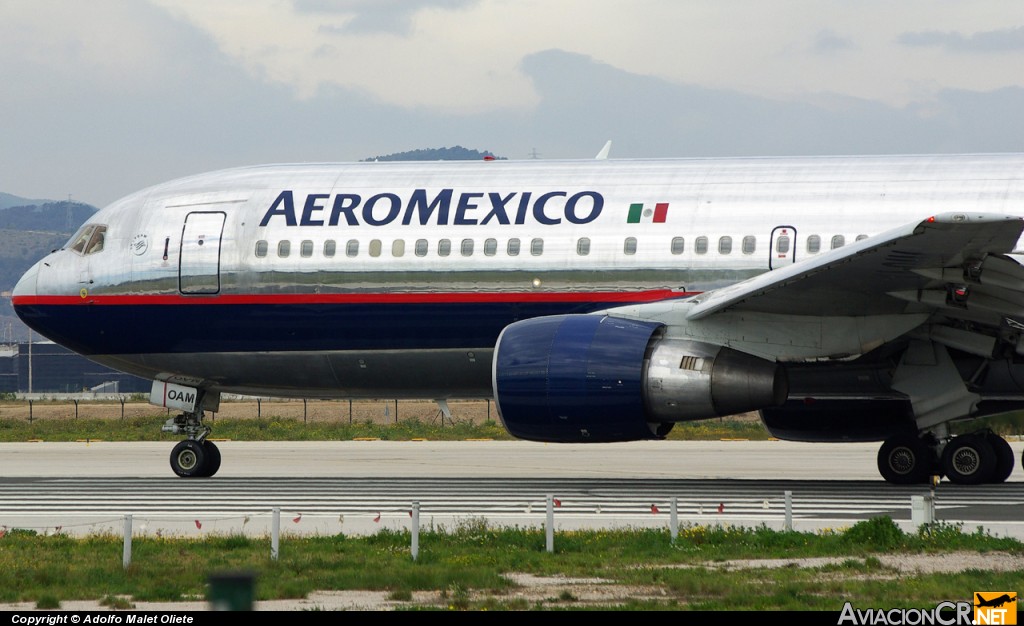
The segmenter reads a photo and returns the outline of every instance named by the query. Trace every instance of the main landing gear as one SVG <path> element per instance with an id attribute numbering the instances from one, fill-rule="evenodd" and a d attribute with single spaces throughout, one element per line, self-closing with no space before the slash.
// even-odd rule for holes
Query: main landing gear
<path id="1" fill-rule="evenodd" d="M 913 484 L 928 483 L 933 475 L 944 475 L 953 483 L 970 485 L 1000 483 L 1005 482 L 1012 472 L 1015 461 L 1014 453 L 1006 440 L 992 432 L 986 430 L 951 438 L 943 446 L 929 434 L 920 437 L 908 434 L 890 437 L 881 445 L 877 460 L 879 471 L 886 481 L 896 484 Z"/>
<path id="2" fill-rule="evenodd" d="M 170 464 L 173 471 L 180 477 L 209 477 L 214 475 L 221 466 L 221 454 L 216 445 L 207 439 L 212 429 L 202 423 L 202 410 L 198 409 L 191 413 L 186 412 L 168 420 L 162 428 L 162 431 L 185 435 L 189 438 L 180 442 L 173 448 L 170 457 Z"/>

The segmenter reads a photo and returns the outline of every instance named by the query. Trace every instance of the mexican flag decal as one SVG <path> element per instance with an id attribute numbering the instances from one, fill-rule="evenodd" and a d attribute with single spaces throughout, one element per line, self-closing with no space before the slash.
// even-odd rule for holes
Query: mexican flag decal
<path id="1" fill-rule="evenodd" d="M 669 203 L 656 203 L 653 209 L 649 208 L 644 209 L 644 203 L 631 203 L 627 219 L 627 223 L 665 223 L 666 221 Z"/>

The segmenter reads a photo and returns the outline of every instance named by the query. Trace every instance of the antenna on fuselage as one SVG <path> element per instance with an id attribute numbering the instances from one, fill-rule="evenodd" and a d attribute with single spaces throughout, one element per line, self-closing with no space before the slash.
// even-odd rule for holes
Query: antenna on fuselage
<path id="1" fill-rule="evenodd" d="M 595 158 L 597 160 L 607 160 L 609 156 L 612 141 L 608 140 L 600 151 Z"/>

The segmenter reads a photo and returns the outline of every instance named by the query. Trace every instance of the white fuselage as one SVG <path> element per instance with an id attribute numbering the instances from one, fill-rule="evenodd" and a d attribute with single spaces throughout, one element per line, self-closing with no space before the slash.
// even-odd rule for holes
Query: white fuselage
<path id="1" fill-rule="evenodd" d="M 619 305 L 676 299 L 728 285 L 930 215 L 962 211 L 1024 215 L 1024 155 L 927 156 L 574 161 L 303 164 L 247 167 L 188 177 L 140 191 L 99 211 L 84 228 L 102 229 L 100 250 L 66 247 L 46 257 L 19 282 L 14 294 L 15 309 L 35 330 L 98 361 L 141 376 L 220 390 L 310 397 L 353 396 L 422 397 L 490 396 L 490 355 L 499 331 L 511 322 L 541 315 L 590 312 Z"/>

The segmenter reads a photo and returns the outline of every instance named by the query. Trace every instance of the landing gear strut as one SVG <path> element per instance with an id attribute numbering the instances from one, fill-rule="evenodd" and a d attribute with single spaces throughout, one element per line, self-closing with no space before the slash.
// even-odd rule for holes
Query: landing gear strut
<path id="1" fill-rule="evenodd" d="M 162 431 L 185 435 L 189 438 L 180 442 L 173 448 L 170 457 L 170 464 L 173 471 L 180 477 L 211 477 L 217 472 L 221 464 L 221 454 L 216 445 L 207 439 L 212 429 L 202 423 L 202 410 L 198 409 L 194 412 L 186 412 L 168 420 L 162 428 Z"/>

